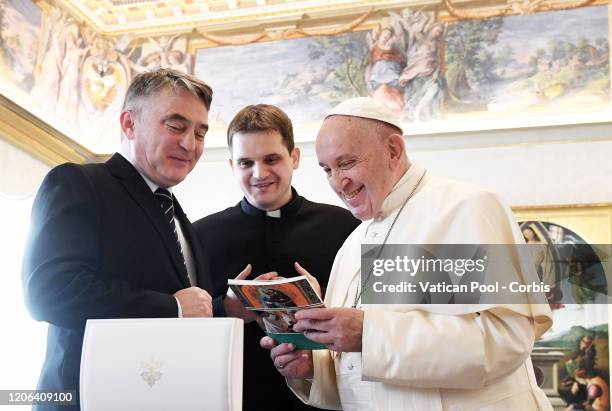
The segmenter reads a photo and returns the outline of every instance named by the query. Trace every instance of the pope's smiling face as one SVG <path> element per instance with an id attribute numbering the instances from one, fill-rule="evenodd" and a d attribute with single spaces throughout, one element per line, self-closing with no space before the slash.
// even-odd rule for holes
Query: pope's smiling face
<path id="1" fill-rule="evenodd" d="M 354 216 L 364 221 L 374 218 L 381 209 L 385 199 L 393 187 L 394 179 L 389 153 L 384 144 L 384 139 L 376 135 L 376 123 L 371 120 L 367 120 L 355 117 L 335 115 L 325 120 L 318 134 L 316 142 L 316 152 L 319 164 L 326 173 L 330 186 L 347 206 Z"/>
<path id="2" fill-rule="evenodd" d="M 283 142 L 281 134 L 277 131 L 256 131 L 258 132 L 234 133 L 232 141 L 232 156 L 230 163 L 236 178 L 243 192 L 250 204 L 262 210 L 270 211 L 280 209 L 292 199 L 291 184 L 293 172 L 299 166 L 299 149 L 296 147 L 290 152 Z"/>

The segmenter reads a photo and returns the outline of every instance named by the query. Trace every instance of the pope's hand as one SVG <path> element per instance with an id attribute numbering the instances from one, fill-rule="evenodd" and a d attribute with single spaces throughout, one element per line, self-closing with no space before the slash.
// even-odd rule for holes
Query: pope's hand
<path id="1" fill-rule="evenodd" d="M 228 289 L 223 301 L 225 313 L 227 317 L 235 317 L 243 319 L 247 323 L 256 320 L 257 316 L 255 312 L 250 310 L 247 310 L 242 303 L 231 289 Z M 237 280 L 244 280 L 249 276 L 252 270 L 252 265 L 248 263 L 244 270 L 239 273 L 235 278 Z M 255 280 L 271 280 L 280 278 L 276 272 L 269 272 L 256 277 Z"/>
<path id="2" fill-rule="evenodd" d="M 350 308 L 313 308 L 296 311 L 295 318 L 299 321 L 293 326 L 293 330 L 297 332 L 304 332 L 305 336 L 313 341 L 321 343 L 326 345 L 328 349 L 338 352 L 362 352 L 362 344 L 363 322 L 364 314 L 362 310 Z"/>
<path id="3" fill-rule="evenodd" d="M 260 342 L 261 347 L 270 350 L 270 354 L 274 364 L 280 374 L 287 378 L 302 379 L 309 379 L 313 378 L 313 369 L 312 350 L 296 350 L 294 345 L 285 343 L 279 345 L 270 337 L 263 337 Z"/>

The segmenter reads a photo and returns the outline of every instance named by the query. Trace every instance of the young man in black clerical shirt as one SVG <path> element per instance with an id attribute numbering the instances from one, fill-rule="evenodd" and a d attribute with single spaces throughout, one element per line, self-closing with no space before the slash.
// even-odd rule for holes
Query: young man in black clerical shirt
<path id="1" fill-rule="evenodd" d="M 273 270 L 283 277 L 297 276 L 296 262 L 315 276 L 322 287 L 326 286 L 336 253 L 346 238 L 360 222 L 345 209 L 331 205 L 314 203 L 300 196 L 291 185 L 293 172 L 299 165 L 300 151 L 294 144 L 292 124 L 287 115 L 279 108 L 271 105 L 260 104 L 246 107 L 236 114 L 228 127 L 227 140 L 231 156 L 229 163 L 245 197 L 238 204 L 197 221 L 194 226 L 206 258 L 206 269 L 213 281 L 213 295 L 224 295 L 227 289 L 227 280 L 234 277 L 250 264 L 250 279 Z M 244 385 L 243 410 L 260 410 L 268 408 L 272 397 L 278 409 L 289 410 L 313 409 L 303 404 L 290 390 L 270 360 L 268 352 L 258 345 L 264 333 L 254 321 L 245 325 L 244 360 Z"/>

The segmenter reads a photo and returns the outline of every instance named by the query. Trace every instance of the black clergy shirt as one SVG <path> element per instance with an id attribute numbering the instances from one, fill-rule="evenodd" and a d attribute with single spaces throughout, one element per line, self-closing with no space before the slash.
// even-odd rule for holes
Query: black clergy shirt
<path id="1" fill-rule="evenodd" d="M 273 270 L 283 277 L 297 276 L 293 263 L 297 261 L 318 280 L 322 288 L 326 286 L 335 256 L 345 239 L 360 223 L 345 209 L 330 205 L 311 202 L 300 196 L 292 188 L 292 200 L 280 209 L 280 217 L 267 216 L 266 212 L 253 206 L 245 199 L 235 206 L 208 216 L 194 223 L 195 232 L 201 244 L 207 266 L 205 272 L 211 277 L 213 296 L 223 296 L 227 290 L 227 280 L 236 276 L 250 263 L 254 267 L 249 280 Z M 277 409 L 290 410 L 313 409 L 302 404 L 286 385 L 285 380 L 274 367 L 268 352 L 259 346 L 259 340 L 265 335 L 256 323 L 245 324 L 244 359 L 244 381 L 243 410 L 266 410 L 272 402 Z"/>

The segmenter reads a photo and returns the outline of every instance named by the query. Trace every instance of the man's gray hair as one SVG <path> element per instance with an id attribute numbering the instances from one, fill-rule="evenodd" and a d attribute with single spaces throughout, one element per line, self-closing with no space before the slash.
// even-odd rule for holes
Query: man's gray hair
<path id="1" fill-rule="evenodd" d="M 135 77 L 127 90 L 123 104 L 122 111 L 128 110 L 139 113 L 143 100 L 159 92 L 169 86 L 174 92 L 178 88 L 182 88 L 200 99 L 208 111 L 210 109 L 213 92 L 210 86 L 193 76 L 180 71 L 168 68 L 161 68 L 156 70 L 142 73 Z"/>

